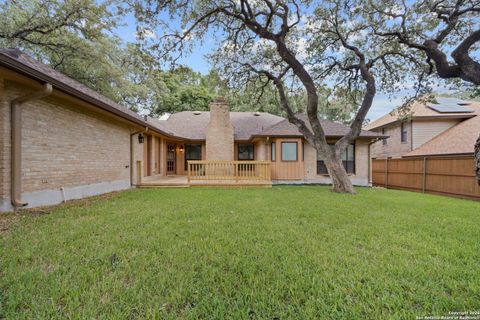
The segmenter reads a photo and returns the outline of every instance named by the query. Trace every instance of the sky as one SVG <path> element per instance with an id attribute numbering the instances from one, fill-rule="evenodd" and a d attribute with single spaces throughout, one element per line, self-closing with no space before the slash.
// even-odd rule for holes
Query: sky
<path id="1" fill-rule="evenodd" d="M 381 92 L 376 94 L 372 107 L 366 117 L 371 121 L 372 121 L 388 113 L 402 104 L 404 98 L 408 97 L 412 93 L 408 91 L 404 91 L 398 93 L 391 97 L 387 94 Z M 206 57 L 207 54 L 212 52 L 214 43 L 213 39 L 207 39 L 207 41 L 202 45 L 195 48 L 192 53 L 180 60 L 179 63 L 185 65 L 202 74 L 207 74 L 212 67 Z M 136 39 L 136 33 L 135 20 L 133 14 L 127 14 L 124 18 L 120 25 L 116 30 L 116 34 L 125 42 L 134 42 Z"/>

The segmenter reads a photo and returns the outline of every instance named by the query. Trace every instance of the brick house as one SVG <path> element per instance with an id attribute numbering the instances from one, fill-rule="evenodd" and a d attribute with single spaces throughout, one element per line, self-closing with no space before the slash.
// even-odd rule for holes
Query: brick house
<path id="1" fill-rule="evenodd" d="M 178 178 L 188 186 L 186 174 L 206 179 L 211 174 L 215 179 L 208 182 L 226 182 L 218 179 L 232 179 L 233 184 L 312 183 L 331 183 L 325 168 L 313 147 L 306 142 L 296 128 L 283 118 L 266 113 L 242 112 L 229 112 L 228 105 L 221 99 L 213 101 L 210 112 L 182 112 L 158 119 L 143 117 L 117 104 L 87 87 L 14 49 L 0 49 L 0 211 L 8 211 L 14 208 L 57 204 L 68 200 L 146 185 L 166 185 L 171 178 Z M 370 145 L 383 135 L 363 130 L 360 137 L 346 150 L 344 164 L 354 184 L 366 186 L 370 185 Z M 347 132 L 347 126 L 322 119 L 328 139 L 333 143 Z"/>
<path id="2" fill-rule="evenodd" d="M 435 102 L 419 103 L 414 103 L 408 113 L 404 116 L 398 108 L 367 125 L 364 129 L 382 134 L 389 137 L 373 144 L 371 151 L 372 157 L 377 159 L 425 156 L 432 156 L 473 155 L 475 142 L 480 132 L 480 102 L 464 101 L 458 99 L 437 97 Z"/>

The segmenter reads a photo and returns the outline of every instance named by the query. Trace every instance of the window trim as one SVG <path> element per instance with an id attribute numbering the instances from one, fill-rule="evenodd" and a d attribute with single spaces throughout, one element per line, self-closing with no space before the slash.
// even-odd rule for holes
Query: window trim
<path id="1" fill-rule="evenodd" d="M 342 164 L 347 172 L 348 175 L 353 176 L 351 175 L 356 175 L 356 143 L 354 143 L 348 145 L 346 151 L 345 149 L 346 154 L 346 158 L 347 160 L 343 161 L 342 159 Z M 353 146 L 353 170 L 352 172 L 348 172 L 347 165 L 348 159 L 348 154 L 349 156 L 348 150 L 349 146 Z M 317 157 L 316 166 L 316 172 L 317 176 L 328 176 L 328 169 L 326 173 L 319 173 L 318 170 L 318 163 L 321 162 L 325 162 L 322 160 L 318 160 L 318 158 Z"/>
<path id="2" fill-rule="evenodd" d="M 400 137 L 401 139 L 401 143 L 407 143 L 408 137 L 408 131 L 405 125 L 405 122 L 402 122 L 401 125 L 400 130 L 401 128 L 401 133 Z"/>
<path id="3" fill-rule="evenodd" d="M 279 159 L 283 162 L 297 162 L 299 161 L 298 152 L 298 141 L 282 141 L 281 144 L 281 159 Z M 283 144 L 285 143 L 289 143 L 294 144 L 296 145 L 295 150 L 296 150 L 295 157 L 297 159 L 293 160 L 284 160 L 283 157 Z"/>
<path id="4" fill-rule="evenodd" d="M 270 148 L 270 158 L 272 162 L 275 162 L 276 160 L 276 142 L 272 142 Z"/>
<path id="5" fill-rule="evenodd" d="M 305 160 L 305 142 L 306 141 L 302 140 L 302 145 L 301 143 L 302 149 L 302 162 L 306 161 Z"/>
<path id="6" fill-rule="evenodd" d="M 203 144 L 199 143 L 185 143 L 184 146 L 184 163 L 185 171 L 189 170 L 188 169 L 188 160 L 199 161 L 197 160 L 202 160 L 203 154 Z M 196 145 L 200 146 L 200 159 L 187 159 L 187 145 Z"/>
<path id="7" fill-rule="evenodd" d="M 238 143 L 237 146 L 237 160 L 240 161 L 254 161 L 255 159 L 255 145 L 252 143 Z M 240 152 L 239 148 L 241 147 L 239 146 L 246 146 L 244 145 L 252 146 L 252 159 L 241 159 L 239 158 Z"/>

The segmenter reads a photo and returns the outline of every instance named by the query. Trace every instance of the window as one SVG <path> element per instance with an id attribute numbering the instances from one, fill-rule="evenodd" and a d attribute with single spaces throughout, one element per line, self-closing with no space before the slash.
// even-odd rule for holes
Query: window
<path id="1" fill-rule="evenodd" d="M 238 144 L 238 160 L 254 160 L 254 145 L 252 144 Z"/>
<path id="2" fill-rule="evenodd" d="M 201 144 L 185 144 L 185 170 L 188 170 L 188 160 L 201 160 L 202 151 L 202 147 Z"/>
<path id="3" fill-rule="evenodd" d="M 345 151 L 342 156 L 342 162 L 345 169 L 349 174 L 354 174 L 355 172 L 355 146 L 352 144 L 350 144 Z M 317 174 L 328 174 L 328 172 L 323 160 L 318 160 L 322 157 L 317 153 Z"/>
<path id="4" fill-rule="evenodd" d="M 403 143 L 407 142 L 407 129 L 405 123 L 402 123 L 401 126 L 401 142 Z"/>
<path id="5" fill-rule="evenodd" d="M 298 146 L 297 142 L 282 142 L 281 146 L 282 148 L 281 153 L 282 159 L 280 160 L 285 161 L 297 161 L 298 159 Z"/>
<path id="6" fill-rule="evenodd" d="M 342 160 L 345 170 L 346 168 L 347 173 L 351 173 L 351 174 L 355 173 L 355 146 L 352 144 L 350 144 L 342 156 Z"/>
<path id="7" fill-rule="evenodd" d="M 385 138 L 382 140 L 382 144 L 385 145 L 387 144 L 387 138 Z M 386 130 L 384 129 L 386 128 L 382 128 L 382 135 L 385 135 Z"/>
<path id="8" fill-rule="evenodd" d="M 272 161 L 276 161 L 276 143 L 274 142 L 272 142 L 271 147 L 271 159 Z"/>

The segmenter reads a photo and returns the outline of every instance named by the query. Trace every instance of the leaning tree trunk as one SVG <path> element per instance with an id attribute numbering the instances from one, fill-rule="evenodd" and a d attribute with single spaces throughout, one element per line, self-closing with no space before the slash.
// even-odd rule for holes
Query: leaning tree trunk
<path id="1" fill-rule="evenodd" d="M 475 145 L 475 154 L 476 168 L 476 172 L 477 182 L 480 186 L 480 134 Z"/>
<path id="2" fill-rule="evenodd" d="M 337 158 L 333 155 L 327 156 L 324 162 L 330 176 L 332 180 L 332 191 L 339 193 L 344 193 L 355 194 L 356 192 L 350 179 L 344 167 L 341 159 Z"/>

